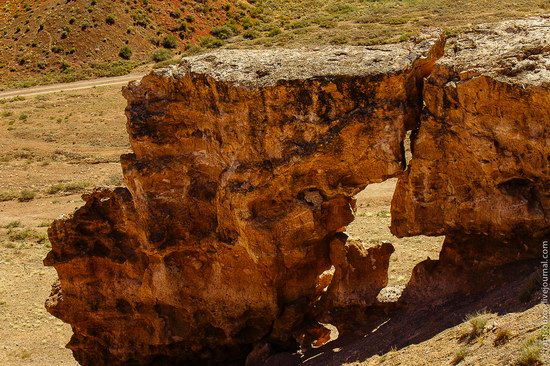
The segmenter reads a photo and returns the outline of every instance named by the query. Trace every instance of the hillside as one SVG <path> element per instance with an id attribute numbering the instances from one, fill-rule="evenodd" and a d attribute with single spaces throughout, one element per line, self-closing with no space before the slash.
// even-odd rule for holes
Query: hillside
<path id="1" fill-rule="evenodd" d="M 26 1 L 6 1 L 0 9 L 0 29 L 3 39 L 0 51 L 0 69 L 2 81 L 25 80 L 19 86 L 28 86 L 38 83 L 75 80 L 88 77 L 120 75 L 145 62 L 165 60 L 172 54 L 181 52 L 187 44 L 193 43 L 208 35 L 215 26 L 226 23 L 230 16 L 237 20 L 250 13 L 254 7 L 245 2 L 221 1 L 138 0 L 132 1 L 81 0 L 48 0 L 44 1 L 30 0 Z M 38 76 L 42 80 L 28 80 Z"/>
<path id="2" fill-rule="evenodd" d="M 296 47 L 329 44 L 344 44 L 365 45 L 405 41 L 427 27 L 441 27 L 450 37 L 470 25 L 538 14 L 549 14 L 550 3 L 545 0 L 492 1 L 446 0 L 435 2 L 427 0 L 332 0 L 328 1 L 316 0 L 205 0 L 195 1 L 173 0 L 128 0 L 124 1 L 90 0 L 7 0 L 0 7 L 0 31 L 3 38 L 0 49 L 0 88 L 26 87 L 34 85 L 124 74 L 143 63 L 164 61 L 181 53 L 197 53 L 206 49 L 219 47 L 242 48 Z"/>

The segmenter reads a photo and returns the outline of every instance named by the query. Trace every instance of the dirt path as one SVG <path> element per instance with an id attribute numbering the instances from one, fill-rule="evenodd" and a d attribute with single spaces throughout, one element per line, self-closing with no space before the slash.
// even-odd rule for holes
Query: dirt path
<path id="1" fill-rule="evenodd" d="M 124 85 L 131 81 L 140 79 L 146 74 L 142 73 L 135 73 L 116 77 L 102 78 L 91 80 L 86 80 L 68 83 L 40 86 L 29 88 L 11 90 L 0 92 L 0 99 L 12 98 L 19 96 L 33 96 L 65 91 L 71 91 L 103 86 L 109 86 Z"/>

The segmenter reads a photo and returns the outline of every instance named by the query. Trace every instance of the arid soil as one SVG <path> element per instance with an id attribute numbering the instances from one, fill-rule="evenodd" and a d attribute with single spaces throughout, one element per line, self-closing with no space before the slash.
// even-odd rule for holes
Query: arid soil
<path id="1" fill-rule="evenodd" d="M 46 313 L 43 300 L 48 296 L 53 282 L 57 276 L 54 270 L 43 266 L 42 261 L 50 247 L 46 237 L 46 230 L 52 220 L 60 215 L 69 213 L 81 204 L 80 191 L 99 185 L 117 185 L 122 182 L 118 156 L 127 150 L 127 139 L 125 130 L 124 101 L 120 93 L 120 87 L 99 88 L 10 100 L 0 100 L 1 129 L 0 134 L 1 157 L 0 178 L 0 243 L 0 337 L 3 341 L 0 347 L 0 365 L 76 365 L 70 351 L 64 348 L 71 335 L 70 327 Z"/>

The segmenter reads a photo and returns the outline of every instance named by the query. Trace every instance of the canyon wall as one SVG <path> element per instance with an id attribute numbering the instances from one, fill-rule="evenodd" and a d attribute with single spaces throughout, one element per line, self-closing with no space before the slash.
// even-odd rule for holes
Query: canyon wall
<path id="1" fill-rule="evenodd" d="M 542 237 L 550 225 L 550 191 L 548 187 L 550 172 L 550 32 L 547 18 L 531 20 L 506 22 L 490 27 L 480 27 L 462 35 L 436 64 L 432 73 L 424 85 L 424 112 L 412 146 L 413 156 L 408 169 L 399 179 L 392 204 L 392 232 L 397 236 L 461 234 L 480 234 L 502 239 L 520 236 Z"/>
<path id="2" fill-rule="evenodd" d="M 354 219 L 354 195 L 372 183 L 399 176 L 392 207 L 392 232 L 397 236 L 448 235 L 440 262 L 419 264 L 410 282 L 409 300 L 425 285 L 435 294 L 457 291 L 457 286 L 443 289 L 427 282 L 432 274 L 442 279 L 446 268 L 493 266 L 531 257 L 538 251 L 535 242 L 549 233 L 549 117 L 548 18 L 507 23 L 466 33 L 442 58 L 444 41 L 439 33 L 427 34 L 407 43 L 370 47 L 326 47 L 313 50 L 222 51 L 183 59 L 179 66 L 155 71 L 126 88 L 128 128 L 133 153 L 121 157 L 126 188 L 99 190 L 84 197 L 86 204 L 71 216 L 55 221 L 49 231 L 52 248 L 44 263 L 55 268 L 60 276 L 46 305 L 51 313 L 73 326 L 74 335 L 68 346 L 82 365 L 117 365 L 226 364 L 242 361 L 255 346 L 267 343 L 275 350 L 323 343 L 327 333 L 319 330 L 332 312 L 353 309 L 365 312 L 387 282 L 387 268 L 393 248 L 390 243 L 370 248 L 347 238 L 344 228 Z M 479 264 L 485 240 L 488 248 L 506 248 L 505 255 Z M 406 162 L 404 142 L 407 131 L 412 131 L 412 161 Z"/>

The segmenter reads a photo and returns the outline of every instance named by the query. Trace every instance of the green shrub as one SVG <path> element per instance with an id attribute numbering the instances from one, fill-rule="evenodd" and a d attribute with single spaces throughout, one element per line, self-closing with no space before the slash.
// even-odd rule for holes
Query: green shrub
<path id="1" fill-rule="evenodd" d="M 171 16 L 169 17 L 175 18 L 177 19 L 181 17 L 181 11 L 177 10 L 172 10 L 174 11 L 170 11 L 169 15 Z"/>
<path id="2" fill-rule="evenodd" d="M 69 63 L 65 61 L 61 61 L 60 66 L 61 71 L 64 72 L 68 72 L 70 68 L 70 64 Z"/>
<path id="3" fill-rule="evenodd" d="M 173 56 L 171 52 L 166 49 L 157 49 L 152 55 L 152 60 L 155 62 L 161 62 L 169 59 Z"/>
<path id="4" fill-rule="evenodd" d="M 90 185 L 86 182 L 70 182 L 68 183 L 60 183 L 50 186 L 46 191 L 47 194 L 66 193 L 74 193 L 83 191 L 84 189 Z"/>
<path id="5" fill-rule="evenodd" d="M 189 24 L 185 21 L 182 21 L 178 27 L 177 28 L 178 31 L 185 31 L 183 32 L 187 31 L 188 25 Z"/>
<path id="6" fill-rule="evenodd" d="M 281 33 L 281 29 L 278 28 L 274 28 L 270 30 L 268 34 L 268 37 L 274 37 L 280 34 Z"/>
<path id="7" fill-rule="evenodd" d="M 34 199 L 36 195 L 36 192 L 29 190 L 22 190 L 19 195 L 18 200 L 20 202 L 26 202 L 30 201 Z"/>
<path id="8" fill-rule="evenodd" d="M 146 29 L 150 22 L 150 18 L 145 14 L 142 11 L 138 10 L 132 17 L 134 21 L 134 25 L 140 26 Z"/>
<path id="9" fill-rule="evenodd" d="M 224 42 L 220 39 L 215 38 L 211 36 L 207 36 L 199 39 L 199 46 L 205 48 L 218 48 L 223 46 Z"/>
<path id="10" fill-rule="evenodd" d="M 243 33 L 243 38 L 246 39 L 254 39 L 258 37 L 258 33 L 252 30 L 248 30 Z"/>
<path id="11" fill-rule="evenodd" d="M 16 220 L 16 221 L 9 222 L 8 224 L 4 225 L 4 228 L 8 229 L 17 228 L 22 226 L 22 224 L 20 220 Z"/>
<path id="12" fill-rule="evenodd" d="M 225 25 L 220 27 L 216 27 L 211 30 L 211 34 L 216 38 L 224 40 L 229 38 L 235 35 L 235 29 L 227 25 Z"/>
<path id="13" fill-rule="evenodd" d="M 105 21 L 108 25 L 112 25 L 115 24 L 116 20 L 116 17 L 112 14 L 108 14 L 105 20 Z"/>
<path id="14" fill-rule="evenodd" d="M 19 195 L 15 192 L 11 191 L 0 191 L 0 202 L 15 200 L 18 196 Z"/>
<path id="15" fill-rule="evenodd" d="M 23 241 L 34 238 L 37 238 L 38 234 L 36 231 L 29 228 L 23 228 L 14 230 L 10 229 L 8 232 L 8 238 L 12 241 Z"/>
<path id="16" fill-rule="evenodd" d="M 119 54 L 120 57 L 126 60 L 128 60 L 130 59 L 132 55 L 132 51 L 130 47 L 129 46 L 125 46 L 120 49 Z"/>
<path id="17" fill-rule="evenodd" d="M 177 38 L 173 35 L 168 35 L 163 39 L 162 44 L 163 47 L 169 49 L 173 49 L 177 47 Z"/>

